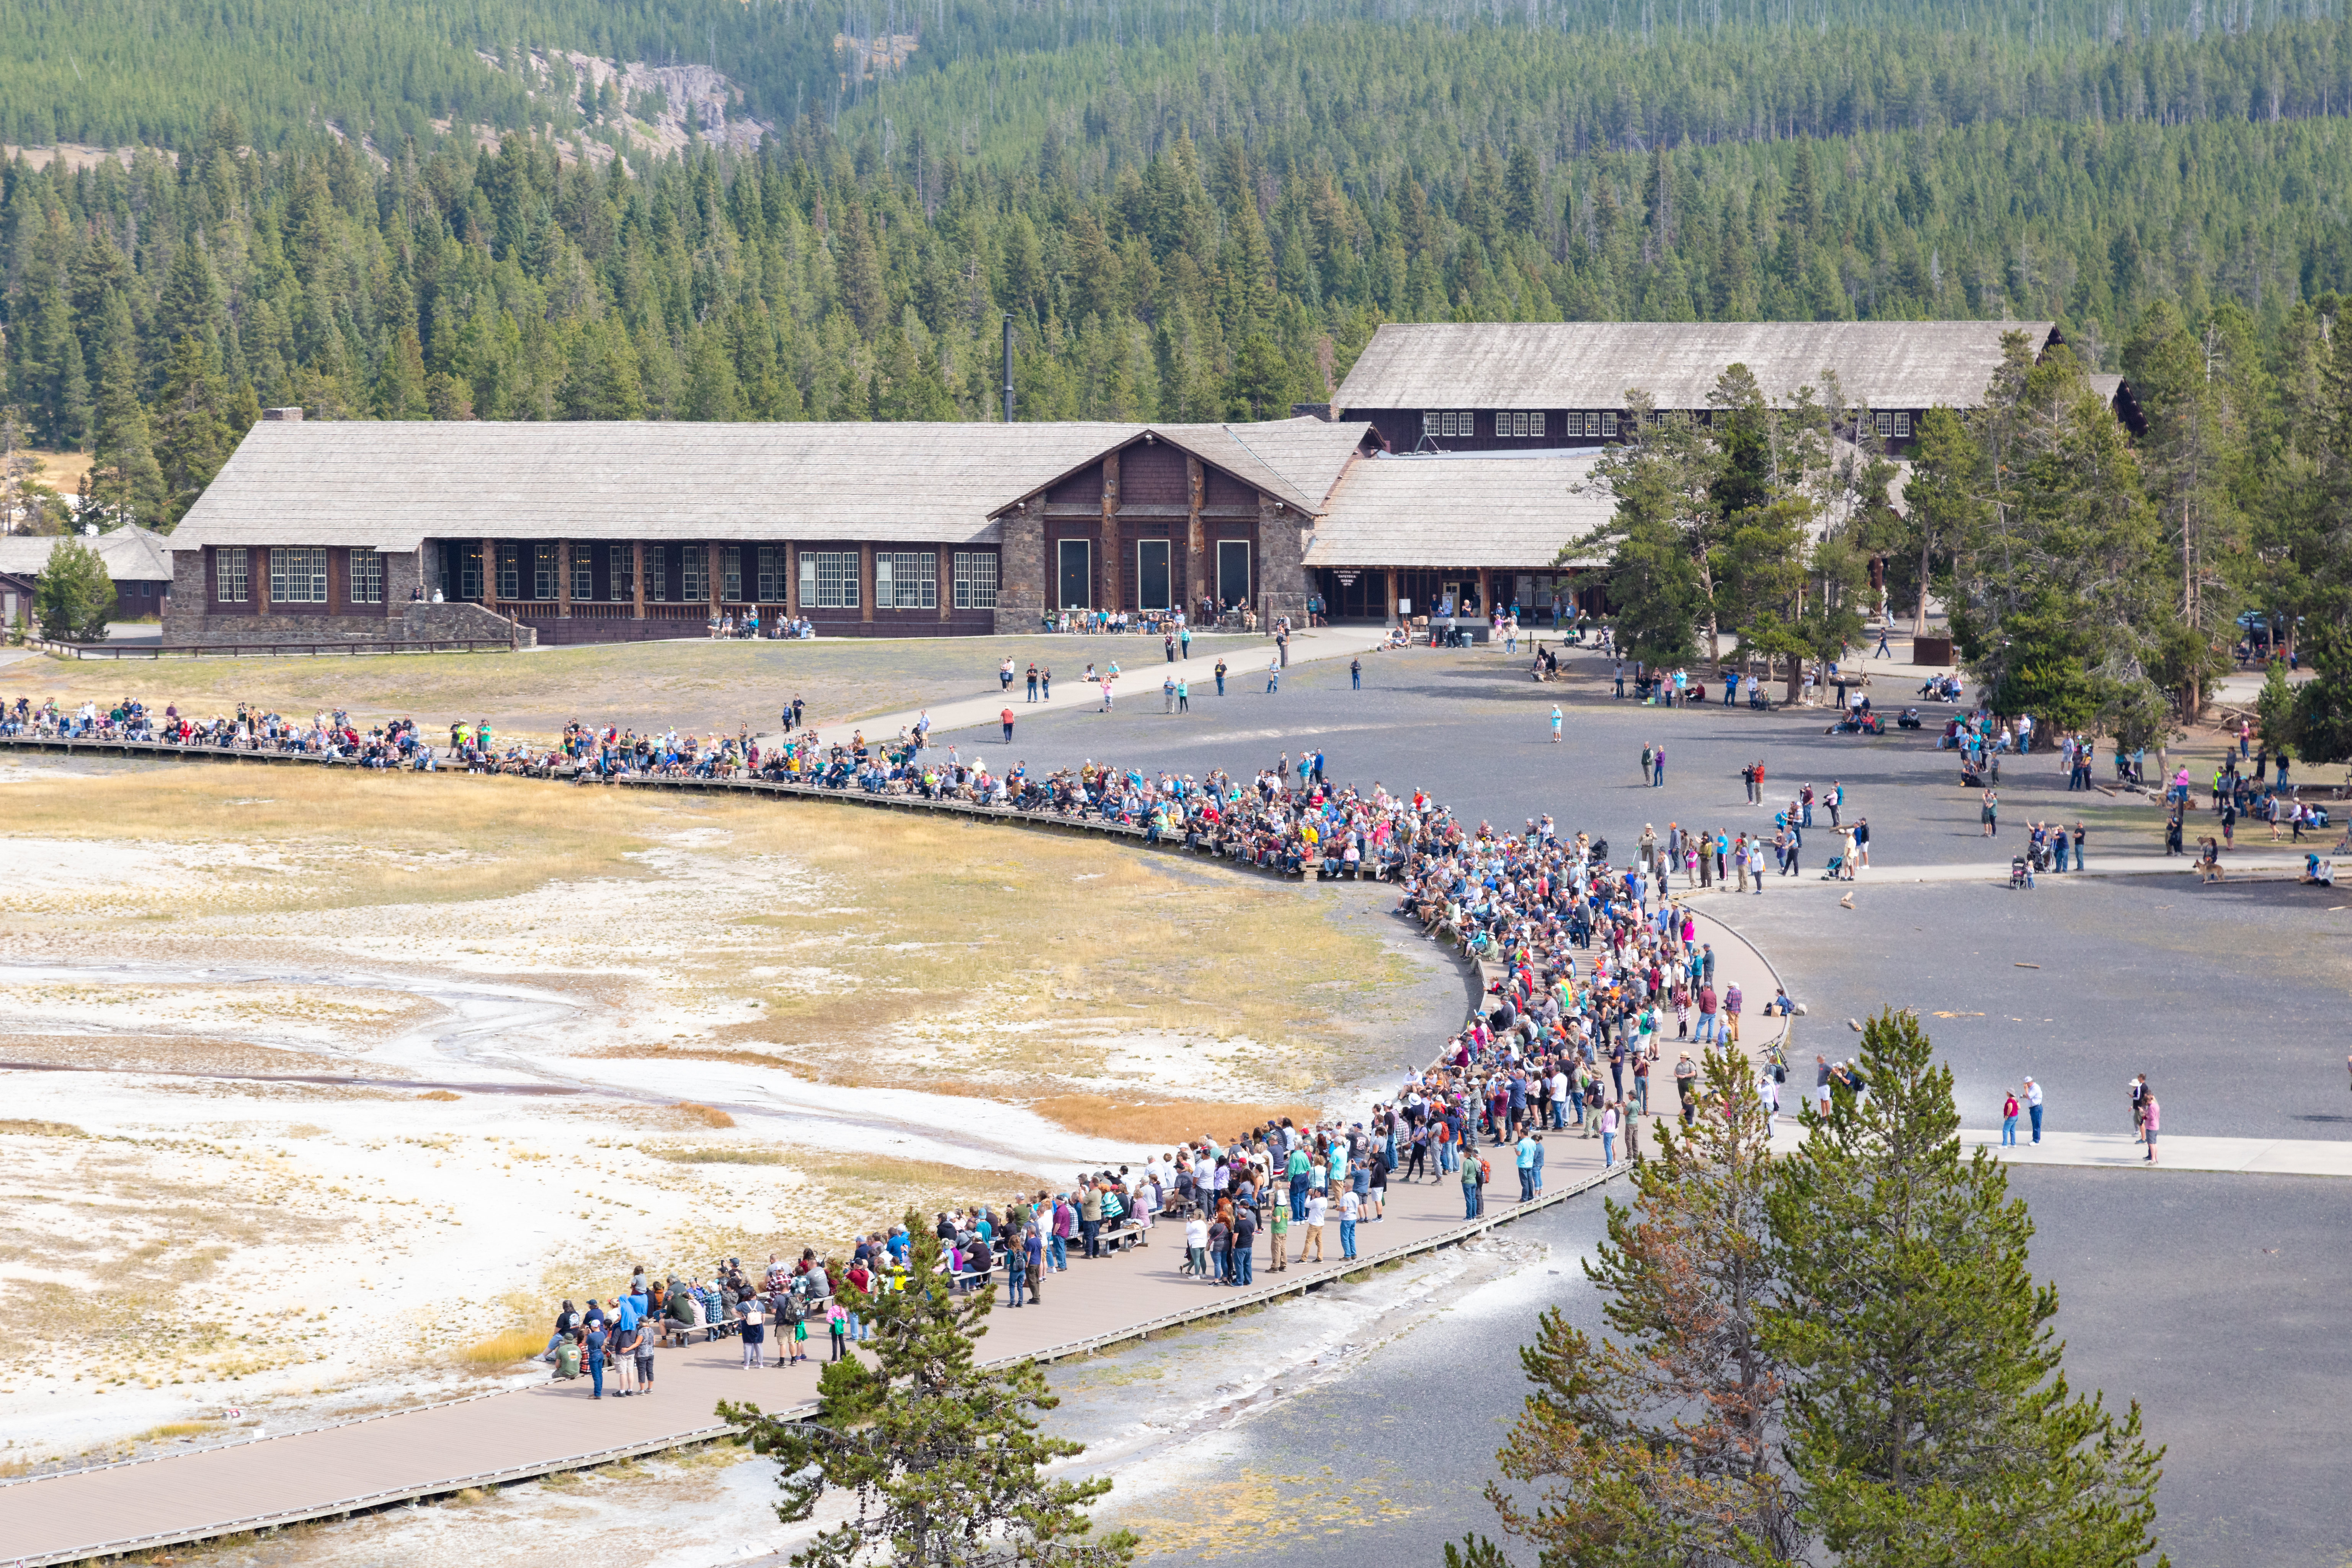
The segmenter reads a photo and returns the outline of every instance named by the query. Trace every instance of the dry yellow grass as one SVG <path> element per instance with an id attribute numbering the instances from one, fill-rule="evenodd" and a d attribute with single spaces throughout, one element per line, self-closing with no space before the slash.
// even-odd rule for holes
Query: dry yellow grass
<path id="1" fill-rule="evenodd" d="M 642 878 L 646 868 L 629 858 L 671 829 L 670 802 L 605 791 L 580 791 L 520 778 L 391 773 L 360 777 L 296 765 L 256 770 L 188 762 L 167 771 L 33 780 L 9 786 L 9 835 L 89 841 L 138 841 L 221 847 L 219 860 L 206 868 L 209 893 L 257 909 L 333 909 L 497 898 L 532 891 L 556 878 Z M 331 876 L 287 876 L 312 861 Z"/>
<path id="2" fill-rule="evenodd" d="M 775 1151 L 754 1149 L 665 1149 L 646 1151 L 654 1157 L 669 1163 L 691 1164 L 720 1163 L 769 1165 L 786 1163 L 785 1157 Z"/>
<path id="3" fill-rule="evenodd" d="M 458 1100 L 461 1097 L 455 1092 L 444 1089 L 437 1089 L 415 1096 L 419 1100 L 447 1102 Z"/>
<path id="4" fill-rule="evenodd" d="M 1319 1113 L 1305 1103 L 1213 1102 L 1195 1100 L 1124 1101 L 1099 1095 L 1058 1095 L 1028 1102 L 1029 1109 L 1074 1131 L 1118 1142 L 1169 1147 L 1195 1136 L 1207 1135 L 1224 1141 L 1266 1121 L 1288 1117 L 1301 1126 L 1314 1121 Z"/>
<path id="5" fill-rule="evenodd" d="M 456 1353 L 460 1363 L 479 1370 L 494 1370 L 540 1354 L 545 1349 L 546 1336 L 532 1330 L 518 1328 L 495 1335 L 466 1347 Z"/>
<path id="6" fill-rule="evenodd" d="M 730 1128 L 736 1125 L 733 1117 L 726 1111 L 706 1105 L 694 1102 L 681 1102 L 672 1108 L 689 1119 L 713 1128 Z"/>
<path id="7" fill-rule="evenodd" d="M 17 1135 L 66 1138 L 80 1138 L 88 1136 L 81 1129 L 71 1124 L 53 1121 L 20 1120 L 0 1120 L 0 1135 Z"/>
<path id="8" fill-rule="evenodd" d="M 142 1434 L 137 1441 L 145 1442 L 173 1440 L 181 1437 L 201 1436 L 218 1430 L 221 1423 L 199 1420 L 167 1423 L 152 1428 Z"/>

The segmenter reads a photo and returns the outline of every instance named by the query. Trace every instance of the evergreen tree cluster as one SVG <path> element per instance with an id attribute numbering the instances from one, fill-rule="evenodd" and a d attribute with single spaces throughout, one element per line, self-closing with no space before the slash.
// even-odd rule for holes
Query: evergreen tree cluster
<path id="1" fill-rule="evenodd" d="M 1543 1568 L 1785 1568 L 1817 1560 L 1870 1568 L 1963 1563 L 1980 1568 L 2126 1568 L 2152 1555 L 2160 1451 L 2146 1443 L 2137 1405 L 2119 1414 L 2070 1389 L 2053 1330 L 2057 1292 L 2031 1276 L 2032 1219 L 1989 1151 L 1961 1154 L 1951 1079 L 1913 1016 L 1886 1012 L 1865 1026 L 1855 1083 L 1836 1082 L 1826 1115 L 1806 1101 L 1802 1146 L 1777 1156 L 1750 1065 L 1734 1053 L 1708 1053 L 1696 1125 L 1661 1131 L 1661 1153 L 1635 1169 L 1633 1205 L 1608 1204 L 1608 1239 L 1585 1268 L 1603 1301 L 1609 1333 L 1593 1337 L 1548 1310 L 1521 1357 L 1532 1390 L 1498 1459 L 1514 1489 L 1488 1488 L 1507 1532 L 1537 1547 Z M 1446 1551 L 1448 1568 L 1508 1568 L 1504 1552 L 1477 1536 Z"/>

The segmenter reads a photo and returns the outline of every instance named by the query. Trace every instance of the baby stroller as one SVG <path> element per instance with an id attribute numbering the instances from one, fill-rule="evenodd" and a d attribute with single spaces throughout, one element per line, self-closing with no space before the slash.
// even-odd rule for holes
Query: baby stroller
<path id="1" fill-rule="evenodd" d="M 1831 880 L 1838 879 L 1843 876 L 1845 858 L 1841 854 L 1831 857 L 1819 879 Z"/>
<path id="2" fill-rule="evenodd" d="M 2008 886 L 2012 889 L 2020 888 L 2032 888 L 2033 884 L 2032 870 L 2025 856 L 2020 855 L 2012 858 Z"/>

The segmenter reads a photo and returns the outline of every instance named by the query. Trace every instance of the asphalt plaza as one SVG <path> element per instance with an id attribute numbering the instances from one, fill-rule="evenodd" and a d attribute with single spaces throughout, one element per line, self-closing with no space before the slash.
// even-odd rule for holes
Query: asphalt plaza
<path id="1" fill-rule="evenodd" d="M 1966 1123 L 1996 1126 L 2000 1092 L 2030 1073 L 2044 1086 L 2047 1127 L 2128 1133 L 2127 1079 L 2146 1071 L 2164 1101 L 2166 1134 L 2343 1140 L 2352 1128 L 2341 1003 L 2351 984 L 2342 895 L 2275 879 L 2201 887 L 2188 874 L 2041 878 L 2032 891 L 2003 885 L 2027 821 L 2084 821 L 2092 865 L 2161 850 L 2162 814 L 2141 799 L 2069 791 L 2054 757 L 2004 758 L 1999 836 L 1982 836 L 1977 793 L 1960 787 L 1955 756 L 1933 742 L 1950 707 L 1922 705 L 1927 725 L 1875 737 L 1829 735 L 1823 709 L 1650 708 L 1615 697 L 1603 660 L 1571 654 L 1564 680 L 1537 684 L 1519 658 L 1497 651 L 1368 651 L 1295 664 L 1268 695 L 1263 654 L 1232 656 L 1225 696 L 1194 684 L 1187 714 L 1162 713 L 1155 643 L 1073 638 L 1050 706 L 1011 693 L 1018 738 L 1008 750 L 993 728 L 937 732 L 935 743 L 1036 772 L 1091 760 L 1199 775 L 1216 766 L 1238 774 L 1321 750 L 1332 780 L 1426 791 L 1466 817 L 1510 829 L 1548 812 L 1562 833 L 1593 831 L 1622 859 L 1645 826 L 1764 832 L 1803 784 L 1845 785 L 1848 819 L 1869 818 L 1879 882 L 1821 883 L 1832 837 L 1818 806 L 1796 878 L 1769 877 L 1761 895 L 1708 894 L 1706 908 L 1754 940 L 1810 1012 L 1797 1028 L 1795 1061 L 1850 1054 L 1857 1040 L 1846 1023 L 1888 1005 L 1919 1010 L 1952 1069 Z M 2344 1254 L 2325 1241 L 2347 1191 L 2326 1178 L 2048 1167 L 2018 1172 L 2014 1185 L 2042 1218 L 2036 1264 L 2059 1281 L 2074 1382 L 2146 1405 L 2152 1431 L 2172 1446 L 2162 1500 L 2164 1538 L 2176 1563 L 2340 1563 L 2352 1505 L 2313 1481 L 2313 1435 L 2341 1431 L 2344 1388 L 2310 1369 L 2330 1356 L 2323 1302 L 2342 1298 Z M 1511 1346 L 1532 1324 L 1505 1317 L 1465 1345 L 1495 1369 L 1461 1437 L 1482 1465 L 1517 1397 Z M 1125 667 L 1114 711 L 1068 676 L 1089 659 Z M 1879 678 L 1872 700 L 1889 719 L 1915 701 L 1916 683 Z M 1666 748 L 1665 783 L 1641 782 L 1643 746 Z M 1764 805 L 1747 805 L 1740 768 L 1765 763 Z M 1983 874 L 1968 879 L 1898 884 L 1910 867 Z M 1549 713 L 1563 709 L 1563 741 L 1553 744 Z M 2240 845 L 2268 849 L 2263 829 Z"/>

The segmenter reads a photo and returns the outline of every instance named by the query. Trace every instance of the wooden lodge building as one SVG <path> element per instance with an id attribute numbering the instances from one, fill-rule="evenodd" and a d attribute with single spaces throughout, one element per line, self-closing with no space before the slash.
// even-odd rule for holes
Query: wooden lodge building
<path id="1" fill-rule="evenodd" d="M 1383 621 L 1450 605 L 1467 622 L 1502 603 L 1538 616 L 1580 589 L 1575 547 L 1608 521 L 1612 502 L 1586 482 L 1604 445 L 1622 437 L 1626 388 L 1646 390 L 1660 408 L 1698 408 L 1726 365 L 1745 363 L 1776 398 L 1833 373 L 1900 451 L 1920 411 L 1980 400 L 2015 322 L 1454 325 L 1382 326 L 1326 412 L 1251 424 L 303 422 L 300 409 L 268 411 L 169 539 L 174 572 L 163 641 L 180 646 L 509 637 L 550 644 L 703 636 L 711 616 L 806 617 L 822 636 L 933 636 L 1032 632 L 1063 609 L 1238 611 L 1297 618 L 1316 595 L 1335 618 Z M 2022 324 L 2043 349 L 2060 341 L 2051 322 Z"/>

